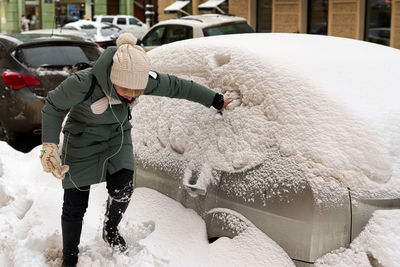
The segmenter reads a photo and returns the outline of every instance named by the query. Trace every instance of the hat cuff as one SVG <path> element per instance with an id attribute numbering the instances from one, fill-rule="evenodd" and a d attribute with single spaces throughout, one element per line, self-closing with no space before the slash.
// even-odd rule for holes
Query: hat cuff
<path id="1" fill-rule="evenodd" d="M 148 82 L 149 76 L 148 78 L 149 74 L 148 71 L 126 71 L 116 70 L 112 69 L 110 75 L 110 79 L 112 83 L 122 87 L 127 88 L 133 90 L 142 90 L 146 88 Z"/>

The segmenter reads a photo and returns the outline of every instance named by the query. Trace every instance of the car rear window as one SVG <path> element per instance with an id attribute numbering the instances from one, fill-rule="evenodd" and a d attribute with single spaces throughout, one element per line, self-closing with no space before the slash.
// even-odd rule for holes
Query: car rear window
<path id="1" fill-rule="evenodd" d="M 53 45 L 55 44 L 46 46 L 24 47 L 17 50 L 15 55 L 18 60 L 26 66 L 34 68 L 50 66 L 72 66 L 80 62 L 85 62 L 91 64 L 95 62 L 102 52 L 95 46 L 62 45 Z"/>
<path id="2" fill-rule="evenodd" d="M 143 39 L 143 46 L 157 46 L 166 44 L 177 41 L 193 38 L 193 31 L 192 27 L 180 25 L 163 25 L 158 27 L 151 30 Z"/>
<path id="3" fill-rule="evenodd" d="M 221 25 L 204 28 L 203 31 L 204 36 L 209 36 L 220 35 L 231 34 L 248 33 L 252 33 L 255 31 L 245 22 L 241 22 L 239 23 L 234 23 Z"/>

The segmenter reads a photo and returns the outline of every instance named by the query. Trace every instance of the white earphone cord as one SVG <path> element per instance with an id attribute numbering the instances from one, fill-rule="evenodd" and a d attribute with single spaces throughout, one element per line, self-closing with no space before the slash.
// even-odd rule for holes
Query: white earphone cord
<path id="1" fill-rule="evenodd" d="M 120 127 L 121 133 L 121 142 L 119 147 L 117 151 L 113 154 L 105 159 L 102 165 L 102 172 L 101 176 L 99 180 L 99 184 L 102 180 L 104 175 L 104 170 L 106 162 L 113 157 L 119 153 L 122 148 L 124 137 L 123 125 L 128 117 L 130 115 L 129 114 L 126 116 L 122 122 L 120 122 L 118 118 L 113 111 L 111 103 L 109 103 L 109 106 Z M 84 191 L 88 191 L 91 189 L 80 189 L 73 180 L 70 173 L 69 172 L 65 173 L 69 175 L 69 179 L 77 190 L 84 192 Z M 65 164 L 66 156 L 67 155 L 68 143 L 70 134 L 68 131 L 68 137 L 67 135 L 65 147 L 63 164 Z M 98 185 L 96 185 L 92 188 L 94 188 Z"/>

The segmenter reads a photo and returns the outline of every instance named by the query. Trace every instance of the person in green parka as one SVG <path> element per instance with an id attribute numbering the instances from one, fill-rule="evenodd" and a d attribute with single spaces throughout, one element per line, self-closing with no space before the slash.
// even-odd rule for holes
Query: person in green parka
<path id="1" fill-rule="evenodd" d="M 57 178 L 62 179 L 64 198 L 61 220 L 63 245 L 63 266 L 76 266 L 78 261 L 79 245 L 83 219 L 88 205 L 90 186 L 105 181 L 108 193 L 103 230 L 103 239 L 114 249 L 123 253 L 127 251 L 127 245 L 117 228 L 130 201 L 133 191 L 133 180 L 134 164 L 130 118 L 131 106 L 134 100 L 142 94 L 185 99 L 222 111 L 232 100 L 197 83 L 170 75 L 150 71 L 150 60 L 142 48 L 136 45 L 136 38 L 128 33 L 124 33 L 117 40 L 117 47 L 110 47 L 103 52 L 93 67 L 76 72 L 61 83 L 56 89 L 49 92 L 42 110 L 42 142 L 41 161 L 44 171 L 50 172 Z M 61 155 L 58 147 L 64 112 L 70 110 L 63 130 L 64 138 Z"/>

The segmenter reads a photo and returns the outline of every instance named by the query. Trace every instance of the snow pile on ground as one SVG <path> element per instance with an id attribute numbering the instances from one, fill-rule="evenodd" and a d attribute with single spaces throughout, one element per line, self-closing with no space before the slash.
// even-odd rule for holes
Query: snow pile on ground
<path id="1" fill-rule="evenodd" d="M 315 265 L 319 267 L 326 266 L 380 266 L 393 267 L 398 266 L 400 259 L 399 247 L 400 241 L 400 229 L 399 225 L 400 217 L 400 210 L 378 210 L 380 211 L 375 211 L 365 228 L 355 240 L 351 243 L 350 248 L 346 249 L 343 248 L 327 254 L 316 261 Z"/>
<path id="2" fill-rule="evenodd" d="M 172 74 L 199 82 L 217 91 L 240 97 L 221 115 L 215 110 L 181 100 L 142 96 L 133 110 L 133 139 L 135 150 L 141 159 L 151 161 L 171 157 L 186 161 L 194 161 L 211 167 L 228 171 L 236 171 L 250 168 L 269 158 L 268 151 L 279 151 L 280 155 L 295 160 L 309 177 L 318 177 L 325 180 L 335 179 L 348 187 L 374 189 L 391 179 L 392 185 L 386 187 L 398 189 L 400 173 L 400 147 L 398 143 L 400 136 L 400 105 L 398 105 L 400 77 L 400 52 L 395 49 L 369 43 L 333 37 L 292 34 L 249 34 L 195 39 L 163 46 L 149 53 L 154 70 Z"/>
<path id="3" fill-rule="evenodd" d="M 120 227 L 122 233 L 126 238 L 130 251 L 128 256 L 114 254 L 101 238 L 101 233 L 107 195 L 104 183 L 92 187 L 88 210 L 85 216 L 80 248 L 80 256 L 78 266 L 138 266 L 142 267 L 183 266 L 294 266 L 287 254 L 273 241 L 252 225 L 233 239 L 221 238 L 211 244 L 208 243 L 205 223 L 193 210 L 184 208 L 181 204 L 151 189 L 139 188 L 135 190 L 133 198 Z M 63 191 L 59 180 L 43 172 L 39 159 L 40 147 L 35 148 L 32 152 L 25 154 L 15 151 L 4 142 L 0 142 L 0 266 L 61 266 L 61 211 Z"/>

